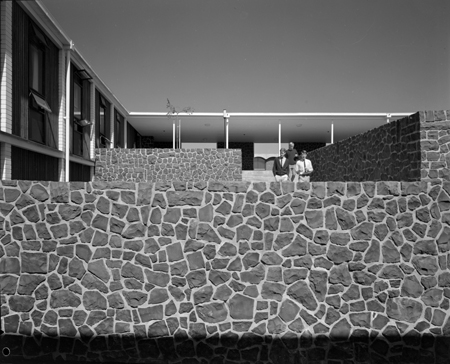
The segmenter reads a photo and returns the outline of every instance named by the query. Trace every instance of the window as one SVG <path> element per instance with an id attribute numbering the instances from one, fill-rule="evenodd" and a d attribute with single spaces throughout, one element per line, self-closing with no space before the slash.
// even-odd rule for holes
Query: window
<path id="1" fill-rule="evenodd" d="M 28 135 L 28 139 L 35 141 L 39 143 L 46 144 L 46 129 L 47 125 L 46 121 L 47 113 L 51 113 L 50 107 L 46 101 L 45 96 L 45 55 L 47 47 L 46 39 L 43 33 L 33 25 L 31 27 L 29 49 L 28 67 L 29 91 L 30 89 L 29 98 Z"/>
<path id="2" fill-rule="evenodd" d="M 73 137 L 73 154 L 83 156 L 83 128 L 81 125 L 81 121 L 83 117 L 82 113 L 82 109 L 83 91 L 82 82 L 79 77 L 76 73 L 74 73 L 73 82 Z"/>
<path id="3" fill-rule="evenodd" d="M 107 105 L 105 99 L 100 94 L 99 115 L 99 125 L 100 143 L 102 147 L 106 147 L 106 142 L 107 144 L 108 140 L 106 137 L 106 132 L 107 114 L 108 116 L 107 109 Z"/>
<path id="4" fill-rule="evenodd" d="M 44 79 L 44 53 L 42 48 L 35 44 L 30 44 L 29 53 L 29 84 L 30 88 L 39 93 L 42 94 L 44 93 L 43 81 Z"/>
<path id="5" fill-rule="evenodd" d="M 116 114 L 115 123 L 115 131 L 114 146 L 117 148 L 123 147 L 122 142 L 122 133 L 123 117 L 116 109 L 115 114 Z"/>

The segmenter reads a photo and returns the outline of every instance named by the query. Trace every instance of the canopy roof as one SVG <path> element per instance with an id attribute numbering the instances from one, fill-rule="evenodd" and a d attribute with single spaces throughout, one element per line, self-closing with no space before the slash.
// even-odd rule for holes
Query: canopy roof
<path id="1" fill-rule="evenodd" d="M 181 137 L 183 142 L 197 143 L 202 142 L 225 142 L 224 114 L 229 119 L 229 142 L 277 143 L 280 136 L 283 143 L 291 141 L 300 142 L 319 142 L 326 143 L 335 142 L 364 132 L 413 113 L 225 113 L 181 113 L 174 115 L 167 115 L 167 113 L 148 113 L 130 112 L 128 122 L 143 136 L 153 136 L 155 141 L 162 142 L 172 142 L 174 124 L 181 129 Z"/>

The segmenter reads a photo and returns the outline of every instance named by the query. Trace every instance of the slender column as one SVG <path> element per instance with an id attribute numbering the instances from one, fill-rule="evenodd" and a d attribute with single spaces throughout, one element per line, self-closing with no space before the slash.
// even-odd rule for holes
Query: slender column
<path id="1" fill-rule="evenodd" d="M 65 100 L 66 111 L 65 118 L 65 181 L 68 182 L 70 177 L 69 175 L 70 159 L 70 106 L 71 92 L 70 94 L 71 89 L 70 85 L 71 75 L 71 53 L 72 44 L 70 44 L 70 48 L 66 50 L 66 66 L 65 95 L 66 95 Z"/>
<path id="2" fill-rule="evenodd" d="M 114 148 L 115 142 L 115 137 L 116 139 L 115 132 L 115 118 L 114 105 L 112 102 L 110 105 L 110 132 L 111 130 L 110 139 L 109 148 Z"/>
<path id="3" fill-rule="evenodd" d="M 0 23 L 0 60 L 1 64 L 0 85 L 0 130 L 7 133 L 12 133 L 12 70 L 13 66 L 12 61 L 12 9 L 13 3 L 10 1 L 0 1 L 0 12 L 1 16 Z M 0 178 L 4 180 L 10 180 L 12 171 L 11 158 L 11 144 L 0 143 Z"/>
<path id="4" fill-rule="evenodd" d="M 173 149 L 176 149 L 176 128 L 175 121 L 174 119 L 172 120 L 173 124 Z"/>
<path id="5" fill-rule="evenodd" d="M 96 100 L 95 89 L 95 85 L 93 81 L 91 79 L 90 84 L 90 119 L 92 123 L 93 124 L 89 127 L 90 129 L 90 157 L 91 159 L 95 159 L 95 153 L 96 141 L 95 134 L 97 126 L 96 123 L 96 112 L 95 114 L 96 106 L 95 104 Z"/>
<path id="6" fill-rule="evenodd" d="M 278 150 L 282 149 L 281 148 L 281 122 L 279 119 L 278 130 Z"/>
<path id="7" fill-rule="evenodd" d="M 124 119 L 124 137 L 123 137 L 124 139 L 123 148 L 127 148 L 128 143 L 127 142 L 127 136 L 128 124 L 128 120 L 126 119 Z"/>
<path id="8" fill-rule="evenodd" d="M 12 57 L 12 1 L 2 1 L 0 4 L 1 9 L 0 36 L 0 59 L 1 63 L 0 86 L 0 130 L 7 133 L 12 133 L 12 72 L 13 68 Z"/>
<path id="9" fill-rule="evenodd" d="M 63 151 L 65 150 L 66 140 L 66 135 L 65 131 L 66 125 L 66 82 L 66 60 L 67 48 L 59 49 L 59 63 L 58 86 L 59 92 L 58 96 L 60 101 L 59 105 L 58 124 L 58 150 Z M 65 181 L 65 158 L 60 158 L 58 161 L 58 180 L 61 182 Z"/>
<path id="10" fill-rule="evenodd" d="M 334 124 L 332 121 L 331 126 L 331 132 L 330 130 L 331 138 L 331 144 L 334 144 Z"/>
<path id="11" fill-rule="evenodd" d="M 5 143 L 0 143 L 0 178 L 3 180 L 11 180 L 12 176 L 11 152 L 11 144 Z"/>
<path id="12" fill-rule="evenodd" d="M 229 113 L 228 115 L 225 109 L 223 110 L 224 124 L 225 144 L 225 149 L 229 149 Z"/>

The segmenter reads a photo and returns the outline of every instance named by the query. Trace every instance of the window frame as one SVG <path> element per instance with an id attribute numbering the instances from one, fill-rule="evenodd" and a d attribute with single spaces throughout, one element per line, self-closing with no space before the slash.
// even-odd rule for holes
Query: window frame
<path id="1" fill-rule="evenodd" d="M 84 92 L 83 85 L 83 80 L 77 75 L 77 71 L 75 67 L 73 67 L 72 90 L 72 115 L 73 119 L 72 128 L 72 154 L 79 156 L 83 156 L 84 150 L 84 142 L 83 144 L 84 132 L 83 127 L 80 123 L 83 118 L 83 96 Z M 77 86 L 79 89 L 79 118 L 75 112 L 75 90 Z"/>
<path id="2" fill-rule="evenodd" d="M 45 98 L 46 88 L 45 90 L 46 64 L 46 52 L 48 48 L 46 41 L 45 35 L 39 30 L 35 24 L 31 23 L 31 28 L 28 46 L 28 87 L 29 91 L 28 104 L 28 139 L 47 146 L 47 112 L 52 112 Z M 34 83 L 37 75 L 37 85 Z M 39 64 L 35 67 L 36 59 Z M 38 54 L 37 58 L 32 56 Z M 36 129 L 36 123 L 39 124 Z"/>
<path id="3" fill-rule="evenodd" d="M 123 148 L 123 146 L 121 140 L 123 126 L 124 118 L 118 111 L 119 110 L 115 109 L 115 125 L 114 123 L 115 128 L 114 133 L 115 131 L 114 138 L 114 147 L 117 148 Z"/>

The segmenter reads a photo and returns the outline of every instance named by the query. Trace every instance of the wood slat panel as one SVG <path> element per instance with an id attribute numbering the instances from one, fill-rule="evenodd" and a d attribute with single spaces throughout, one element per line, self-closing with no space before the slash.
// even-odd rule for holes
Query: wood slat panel
<path id="1" fill-rule="evenodd" d="M 13 2 L 13 29 L 12 33 L 13 39 L 13 110 L 13 124 L 12 133 L 21 137 L 27 138 L 28 100 L 28 33 L 29 20 L 27 15 L 17 2 Z"/>
<path id="2" fill-rule="evenodd" d="M 58 181 L 58 158 L 53 157 L 12 146 L 12 153 L 11 157 L 12 161 L 12 180 L 29 180 Z"/>

